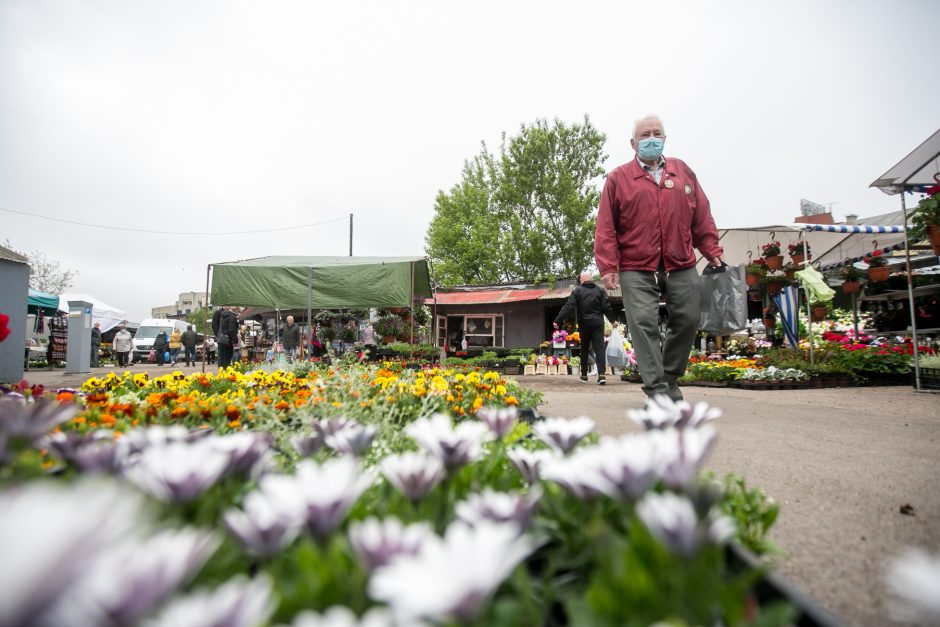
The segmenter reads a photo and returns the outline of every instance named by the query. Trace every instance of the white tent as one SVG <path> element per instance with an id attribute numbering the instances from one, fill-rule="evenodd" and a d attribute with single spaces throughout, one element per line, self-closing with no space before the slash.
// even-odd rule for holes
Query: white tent
<path id="1" fill-rule="evenodd" d="M 928 187 L 940 184 L 940 130 L 937 130 L 933 135 L 916 148 L 893 167 L 873 182 L 870 187 L 878 188 L 888 194 L 900 194 L 902 221 L 905 227 L 905 241 L 907 237 L 906 228 L 908 218 L 905 193 L 926 191 Z M 915 388 L 921 391 L 920 376 L 920 362 L 918 346 L 918 334 L 915 315 L 914 292 L 910 259 L 910 249 L 906 248 L 908 295 L 913 341 L 915 372 Z"/>
<path id="2" fill-rule="evenodd" d="M 87 294 L 68 293 L 59 295 L 59 310 L 67 313 L 69 310 L 68 305 L 68 301 L 85 301 L 93 304 L 92 317 L 93 322 L 100 323 L 102 334 L 121 323 L 126 321 L 126 312 L 113 307 Z"/>

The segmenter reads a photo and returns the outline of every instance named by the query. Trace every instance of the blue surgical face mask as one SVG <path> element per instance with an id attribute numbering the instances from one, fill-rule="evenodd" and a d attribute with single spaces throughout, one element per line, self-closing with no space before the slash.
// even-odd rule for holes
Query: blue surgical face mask
<path id="1" fill-rule="evenodd" d="M 639 141 L 638 144 L 637 152 L 642 159 L 650 160 L 657 159 L 662 155 L 664 144 L 664 139 L 657 137 L 649 137 Z"/>

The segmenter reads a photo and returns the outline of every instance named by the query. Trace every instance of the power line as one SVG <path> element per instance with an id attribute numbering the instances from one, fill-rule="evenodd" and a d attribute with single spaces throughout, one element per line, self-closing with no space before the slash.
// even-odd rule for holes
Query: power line
<path id="1" fill-rule="evenodd" d="M 88 223 L 52 217 L 39 214 L 0 207 L 0 211 L 33 217 L 50 221 L 100 229 L 154 234 L 173 235 L 196 235 L 203 236 L 210 235 L 240 235 L 277 232 L 310 227 L 341 221 L 349 219 L 345 216 L 318 222 L 267 229 L 223 232 L 216 231 L 202 232 L 190 232 L 166 231 L 124 227 Z"/>

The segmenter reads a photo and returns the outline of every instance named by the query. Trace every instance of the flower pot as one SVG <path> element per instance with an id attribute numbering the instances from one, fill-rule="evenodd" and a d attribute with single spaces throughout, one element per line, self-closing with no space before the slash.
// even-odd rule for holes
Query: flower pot
<path id="1" fill-rule="evenodd" d="M 814 322 L 820 322 L 826 319 L 828 312 L 827 307 L 814 307 L 811 311 L 811 320 Z"/>
<path id="2" fill-rule="evenodd" d="M 396 336 L 394 335 L 385 335 L 387 336 L 382 336 L 382 340 L 383 344 L 390 344 L 395 342 L 396 340 Z"/>
<path id="3" fill-rule="evenodd" d="M 791 259 L 793 264 L 797 266 L 801 266 L 803 263 L 805 258 L 802 254 L 798 254 L 796 255 L 791 255 Z"/>
<path id="4" fill-rule="evenodd" d="M 772 270 L 779 269 L 783 264 L 784 259 L 782 255 L 776 255 L 774 256 L 764 257 L 768 268 Z"/>
<path id="5" fill-rule="evenodd" d="M 842 285 L 842 289 L 845 294 L 859 293 L 860 289 L 860 283 L 857 281 L 845 281 Z"/>
<path id="6" fill-rule="evenodd" d="M 890 269 L 886 266 L 880 267 L 869 267 L 867 271 L 870 281 L 876 283 L 886 282 L 890 273 Z"/>
<path id="7" fill-rule="evenodd" d="M 793 280 L 795 276 L 795 272 L 796 270 L 795 268 L 791 268 L 786 270 L 785 271 L 785 275 L 788 279 Z"/>
<path id="8" fill-rule="evenodd" d="M 758 274 L 748 273 L 746 276 L 746 283 L 748 287 L 753 287 L 759 284 L 761 277 L 762 276 Z"/>
<path id="9" fill-rule="evenodd" d="M 936 225 L 929 225 L 927 229 L 927 235 L 933 249 L 933 253 L 936 255 L 940 255 L 940 226 Z"/>
<path id="10" fill-rule="evenodd" d="M 767 282 L 765 286 L 768 294 L 772 296 L 778 294 L 781 290 L 783 285 L 781 282 L 771 281 L 772 282 Z"/>

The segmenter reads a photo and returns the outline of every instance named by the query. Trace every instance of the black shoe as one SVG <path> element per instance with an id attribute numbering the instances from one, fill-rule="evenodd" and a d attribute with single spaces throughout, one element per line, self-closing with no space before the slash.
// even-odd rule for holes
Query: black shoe
<path id="1" fill-rule="evenodd" d="M 588 382 L 588 376 L 582 374 L 580 377 L 580 381 L 584 383 Z"/>
<path id="2" fill-rule="evenodd" d="M 598 385 L 605 385 L 606 383 L 606 379 L 604 375 L 599 375 L 598 378 L 598 382 L 597 380 Z"/>

